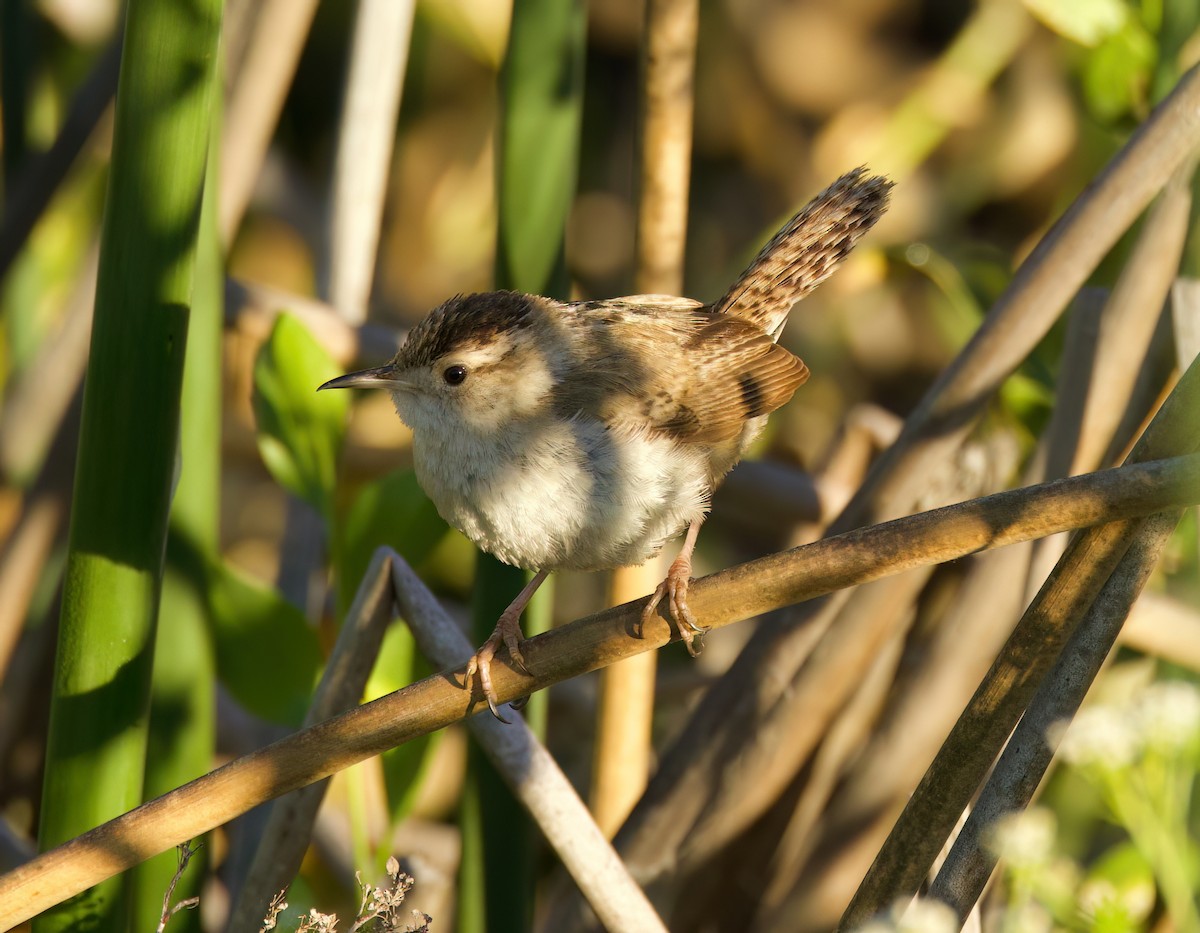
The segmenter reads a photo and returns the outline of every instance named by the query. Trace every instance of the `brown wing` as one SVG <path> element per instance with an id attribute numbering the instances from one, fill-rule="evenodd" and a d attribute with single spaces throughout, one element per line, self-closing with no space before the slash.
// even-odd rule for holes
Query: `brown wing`
<path id="1" fill-rule="evenodd" d="M 739 438 L 746 421 L 770 413 L 787 402 L 809 375 L 805 364 L 756 326 L 744 320 L 715 314 L 693 303 L 676 299 L 673 305 L 623 299 L 618 301 L 573 306 L 577 311 L 594 314 L 597 325 L 576 333 L 572 345 L 578 355 L 555 391 L 555 411 L 562 417 L 584 415 L 601 419 L 612 426 L 662 432 L 683 441 L 715 446 Z"/>
<path id="2" fill-rule="evenodd" d="M 673 413 L 665 410 L 653 426 L 693 442 L 718 445 L 739 437 L 747 421 L 770 413 L 784 405 L 809 376 L 808 368 L 801 360 L 777 344 L 758 327 L 738 319 L 725 318 L 716 320 L 698 331 L 682 350 L 689 365 L 681 370 L 675 391 L 676 409 Z"/>

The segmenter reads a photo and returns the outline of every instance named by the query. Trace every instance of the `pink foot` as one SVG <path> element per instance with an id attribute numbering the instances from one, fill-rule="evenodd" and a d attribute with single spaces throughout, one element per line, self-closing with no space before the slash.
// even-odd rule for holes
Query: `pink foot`
<path id="1" fill-rule="evenodd" d="M 506 647 L 512 664 L 524 674 L 530 673 L 525 665 L 520 646 L 523 641 L 519 620 L 520 609 L 515 614 L 507 610 L 501 616 L 492 634 L 471 658 L 468 664 L 465 677 L 468 685 L 478 672 L 480 689 L 493 715 L 502 722 L 509 722 L 498 712 L 498 700 L 491 680 L 490 667 L 496 652 L 502 644 Z"/>
<path id="2" fill-rule="evenodd" d="M 671 563 L 666 578 L 659 585 L 644 609 L 642 617 L 643 624 L 653 618 L 661 601 L 667 599 L 668 613 L 689 653 L 693 657 L 699 656 L 700 648 L 693 643 L 697 635 L 701 635 L 708 630 L 698 624 L 687 603 L 687 595 L 692 569 L 690 555 L 682 554 Z"/>

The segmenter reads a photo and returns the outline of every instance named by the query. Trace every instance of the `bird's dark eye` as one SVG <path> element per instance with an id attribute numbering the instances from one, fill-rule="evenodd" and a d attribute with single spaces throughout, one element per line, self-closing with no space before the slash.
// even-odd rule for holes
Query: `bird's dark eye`
<path id="1" fill-rule="evenodd" d="M 465 380 L 467 376 L 467 368 L 462 365 L 456 364 L 448 367 L 444 370 L 443 375 L 444 380 L 448 385 L 455 386 L 461 385 Z"/>

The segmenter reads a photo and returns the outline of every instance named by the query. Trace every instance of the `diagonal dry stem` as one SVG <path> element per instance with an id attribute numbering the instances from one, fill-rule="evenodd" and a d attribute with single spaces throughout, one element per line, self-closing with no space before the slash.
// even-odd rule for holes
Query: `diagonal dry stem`
<path id="1" fill-rule="evenodd" d="M 948 461 L 1000 385 L 1039 342 L 1105 254 L 1200 141 L 1200 68 L 1192 70 L 1046 235 L 1024 263 L 968 345 L 931 388 L 907 420 L 898 440 L 874 466 L 866 481 L 831 528 L 831 534 L 907 512 L 926 494 L 930 476 Z M 738 780 L 737 765 L 762 736 L 775 734 L 769 720 L 789 717 L 786 689 L 823 631 L 834 629 L 835 608 L 820 602 L 802 608 L 785 620 L 765 620 L 731 669 L 707 692 L 684 730 L 663 755 L 659 770 L 618 836 L 618 849 L 637 871 L 649 873 L 674 862 L 679 853 L 665 853 L 659 843 L 660 813 L 670 809 L 673 824 L 693 824 L 704 817 L 704 797 L 684 791 L 683 774 L 701 773 L 705 780 L 717 784 Z M 865 673 L 864 667 L 846 673 L 855 680 Z M 753 819 L 756 813 L 747 807 L 742 816 Z"/>
<path id="2" fill-rule="evenodd" d="M 996 495 L 856 531 L 746 564 L 695 582 L 689 598 L 714 626 L 723 626 L 772 609 L 924 565 L 1070 528 L 1154 513 L 1200 501 L 1200 456 L 1188 456 L 1131 466 Z M 262 803 L 323 778 L 380 752 L 464 718 L 482 705 L 462 689 L 465 663 L 302 731 L 244 757 L 59 846 L 0 879 L 0 927 L 11 926 L 148 857 L 209 830 Z M 534 675 L 523 675 L 504 665 L 492 672 L 501 703 L 630 656 L 663 646 L 672 636 L 665 618 L 641 626 L 642 599 L 588 617 L 527 642 L 526 660 Z"/>
<path id="3" fill-rule="evenodd" d="M 1017 727 L 931 887 L 929 896 L 952 905 L 962 921 L 972 910 L 998 860 L 984 839 L 987 831 L 1002 815 L 1022 809 L 1029 803 L 1056 749 L 1049 732 L 1051 725 L 1073 716 L 1112 648 L 1131 607 L 1156 564 L 1180 516 L 1178 510 L 1141 519 L 1127 551 L 1054 665 Z"/>
<path id="4" fill-rule="evenodd" d="M 374 554 L 344 621 L 303 724 L 311 726 L 354 707 L 361 699 L 392 615 L 390 563 L 384 551 Z M 311 838 L 313 825 L 327 788 L 327 782 L 321 781 L 306 786 L 275 803 L 257 845 L 253 861 L 231 916 L 230 930 L 252 929 L 266 913 L 271 897 L 288 886 L 298 872 Z"/>
<path id="5" fill-rule="evenodd" d="M 231 243 L 249 204 L 317 9 L 317 0 L 266 0 L 257 7 L 244 55 L 237 70 L 236 84 L 228 98 L 220 161 L 222 172 L 218 219 L 218 228 L 222 243 Z"/>
<path id="6" fill-rule="evenodd" d="M 489 716 L 478 716 L 468 719 L 468 727 L 514 795 L 522 803 L 609 931 L 665 931 L 662 921 L 618 857 L 561 769 L 524 719 L 517 715 L 510 725 Z M 392 553 L 391 571 L 396 601 L 412 629 L 422 652 L 436 665 L 450 666 L 473 649 L 465 636 L 403 559 Z"/>
<path id="7" fill-rule="evenodd" d="M 1173 173 L 1169 182 L 1149 212 L 1134 247 L 1106 303 L 1099 325 L 1099 339 L 1086 393 L 1087 403 L 1079 433 L 1079 442 L 1068 473 L 1084 472 L 1103 466 L 1145 358 L 1179 266 L 1188 232 L 1194 159 L 1189 159 Z"/>
<path id="8" fill-rule="evenodd" d="M 1079 622 L 1127 550 L 1141 519 L 1127 519 L 1089 529 L 1076 536 L 1018 625 L 919 784 L 843 916 L 839 929 L 853 929 L 899 898 L 914 895 L 937 854 L 1016 723 Z M 1200 359 L 1192 364 L 1129 456 L 1131 463 L 1166 453 L 1195 451 L 1194 413 L 1200 405 Z"/>

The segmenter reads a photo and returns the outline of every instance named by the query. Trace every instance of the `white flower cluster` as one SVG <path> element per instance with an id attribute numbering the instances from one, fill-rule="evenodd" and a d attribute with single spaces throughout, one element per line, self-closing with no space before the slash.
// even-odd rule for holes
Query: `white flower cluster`
<path id="1" fill-rule="evenodd" d="M 1121 889 L 1105 878 L 1090 879 L 1081 886 L 1078 893 L 1079 909 L 1084 918 L 1094 923 L 1106 915 L 1119 917 L 1127 921 L 1141 921 L 1150 915 L 1155 905 L 1157 893 L 1154 883 L 1148 879 L 1141 879 Z"/>
<path id="2" fill-rule="evenodd" d="M 855 933 L 958 933 L 960 926 L 954 910 L 940 901 L 918 897 L 910 901 L 898 901 L 886 915 L 877 917 L 856 929 Z"/>
<path id="3" fill-rule="evenodd" d="M 1169 754 L 1187 749 L 1200 739 L 1200 689 L 1191 683 L 1182 681 L 1161 681 L 1150 685 L 1140 693 L 1132 712 L 1145 746 Z"/>
<path id="4" fill-rule="evenodd" d="M 1185 754 L 1200 745 L 1200 687 L 1185 681 L 1161 681 L 1149 685 L 1138 692 L 1126 706 L 1094 705 L 1082 709 L 1071 722 L 1057 723 L 1050 732 L 1051 741 L 1061 738 L 1060 753 L 1064 760 L 1078 766 L 1091 766 L 1114 770 L 1130 765 L 1142 754 L 1149 751 L 1168 756 Z"/>
<path id="5" fill-rule="evenodd" d="M 1012 866 L 1039 868 L 1050 862 L 1054 855 L 1057 827 L 1054 812 L 1042 807 L 1032 807 L 1027 810 L 1004 815 L 990 827 L 989 847 Z"/>

